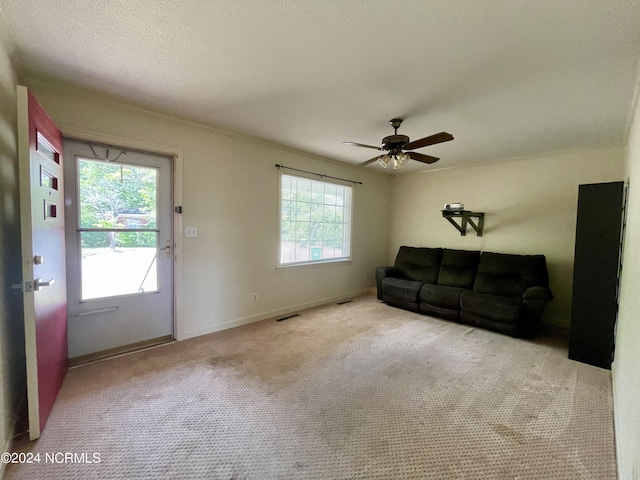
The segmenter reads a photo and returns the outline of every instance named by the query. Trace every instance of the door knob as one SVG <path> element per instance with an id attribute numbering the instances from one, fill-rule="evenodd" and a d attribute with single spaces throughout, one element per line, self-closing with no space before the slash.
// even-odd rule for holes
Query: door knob
<path id="1" fill-rule="evenodd" d="M 33 262 L 35 265 L 39 265 L 44 263 L 44 258 L 40 255 L 35 255 L 33 261 Z"/>
<path id="2" fill-rule="evenodd" d="M 53 285 L 56 281 L 53 279 L 48 280 L 50 281 L 42 281 L 42 279 L 38 278 L 34 280 L 34 282 L 33 287 L 34 291 L 38 291 L 42 288 L 40 287 L 45 287 Z"/>

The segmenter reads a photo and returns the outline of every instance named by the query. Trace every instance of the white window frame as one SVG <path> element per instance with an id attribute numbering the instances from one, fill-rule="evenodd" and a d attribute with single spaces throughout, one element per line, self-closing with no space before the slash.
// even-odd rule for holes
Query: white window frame
<path id="1" fill-rule="evenodd" d="M 294 174 L 284 171 L 280 171 L 278 189 L 278 242 L 277 267 L 287 267 L 304 265 L 327 264 L 341 262 L 347 262 L 352 260 L 352 237 L 353 215 L 353 203 L 354 189 L 352 185 L 336 181 L 329 181 L 324 178 L 319 178 L 298 173 Z M 348 218 L 343 220 L 342 224 L 346 230 L 343 233 L 342 245 L 343 243 L 342 255 L 334 257 L 326 258 L 312 259 L 311 244 L 311 239 L 308 239 L 309 256 L 308 259 L 288 261 L 283 257 L 283 205 L 284 201 L 283 196 L 283 177 L 289 177 L 293 179 L 299 179 L 326 185 L 334 185 L 341 188 L 344 188 L 346 193 L 344 202 L 345 214 Z M 323 236 L 321 248 L 323 258 L 325 253 L 324 246 L 324 236 Z M 297 237 L 294 241 L 294 251 L 297 251 Z M 332 206 L 327 204 L 323 203 L 324 206 Z"/>

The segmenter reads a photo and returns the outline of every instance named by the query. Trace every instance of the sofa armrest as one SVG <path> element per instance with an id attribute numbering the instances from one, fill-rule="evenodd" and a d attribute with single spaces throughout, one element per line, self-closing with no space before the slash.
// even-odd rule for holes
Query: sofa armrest
<path id="1" fill-rule="evenodd" d="M 523 298 L 520 317 L 520 335 L 526 338 L 533 338 L 537 335 L 541 316 L 547 302 L 555 298 L 547 287 L 535 286 L 527 289 L 523 294 Z"/>
<path id="2" fill-rule="evenodd" d="M 541 300 L 548 301 L 553 299 L 554 297 L 548 288 L 543 287 L 539 286 L 535 286 L 529 288 L 525 290 L 522 296 L 523 300 Z"/>
<path id="3" fill-rule="evenodd" d="M 377 291 L 377 297 L 379 300 L 383 300 L 382 291 L 382 280 L 387 277 L 400 278 L 405 278 L 401 271 L 397 268 L 392 266 L 380 266 L 376 268 L 375 272 Z"/>
<path id="4" fill-rule="evenodd" d="M 376 275 L 380 275 L 382 278 L 387 277 L 400 278 L 404 278 L 404 276 L 401 271 L 401 270 L 393 266 L 380 266 L 376 268 Z"/>

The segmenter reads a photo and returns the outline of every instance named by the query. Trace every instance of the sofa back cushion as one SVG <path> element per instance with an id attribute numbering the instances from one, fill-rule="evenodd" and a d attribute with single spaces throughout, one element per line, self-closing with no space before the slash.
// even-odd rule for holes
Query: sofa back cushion
<path id="1" fill-rule="evenodd" d="M 442 248 L 413 247 L 401 246 L 398 252 L 395 262 L 395 267 L 399 269 L 405 277 L 409 279 L 429 283 L 436 284 L 442 255 Z"/>
<path id="2" fill-rule="evenodd" d="M 513 297 L 520 297 L 525 290 L 532 286 L 548 287 L 548 274 L 546 266 L 546 260 L 544 255 L 525 255 L 503 254 L 488 252 L 483 252 L 480 257 L 477 273 L 473 288 L 474 292 Z"/>
<path id="3" fill-rule="evenodd" d="M 480 257 L 480 251 L 453 250 L 444 248 L 438 276 L 438 285 L 442 285 L 469 289 L 473 288 L 473 286 Z"/>

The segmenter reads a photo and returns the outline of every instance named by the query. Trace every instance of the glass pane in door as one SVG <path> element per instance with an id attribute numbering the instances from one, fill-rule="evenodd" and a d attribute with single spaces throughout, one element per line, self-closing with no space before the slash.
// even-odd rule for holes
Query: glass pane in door
<path id="1" fill-rule="evenodd" d="M 122 163 L 79 158 L 78 163 L 78 174 L 80 229 L 93 228 L 137 228 L 156 229 L 155 225 L 157 202 L 157 168 L 130 165 Z"/>
<path id="2" fill-rule="evenodd" d="M 121 295 L 154 292 L 158 290 L 157 273 L 157 264 L 156 260 L 158 236 L 157 232 L 81 232 L 81 300 L 86 300 Z"/>
<path id="3" fill-rule="evenodd" d="M 157 257 L 159 244 L 156 218 L 158 173 L 156 168 L 90 159 L 78 158 L 78 198 L 81 282 L 81 300 L 85 300 L 158 291 Z"/>

